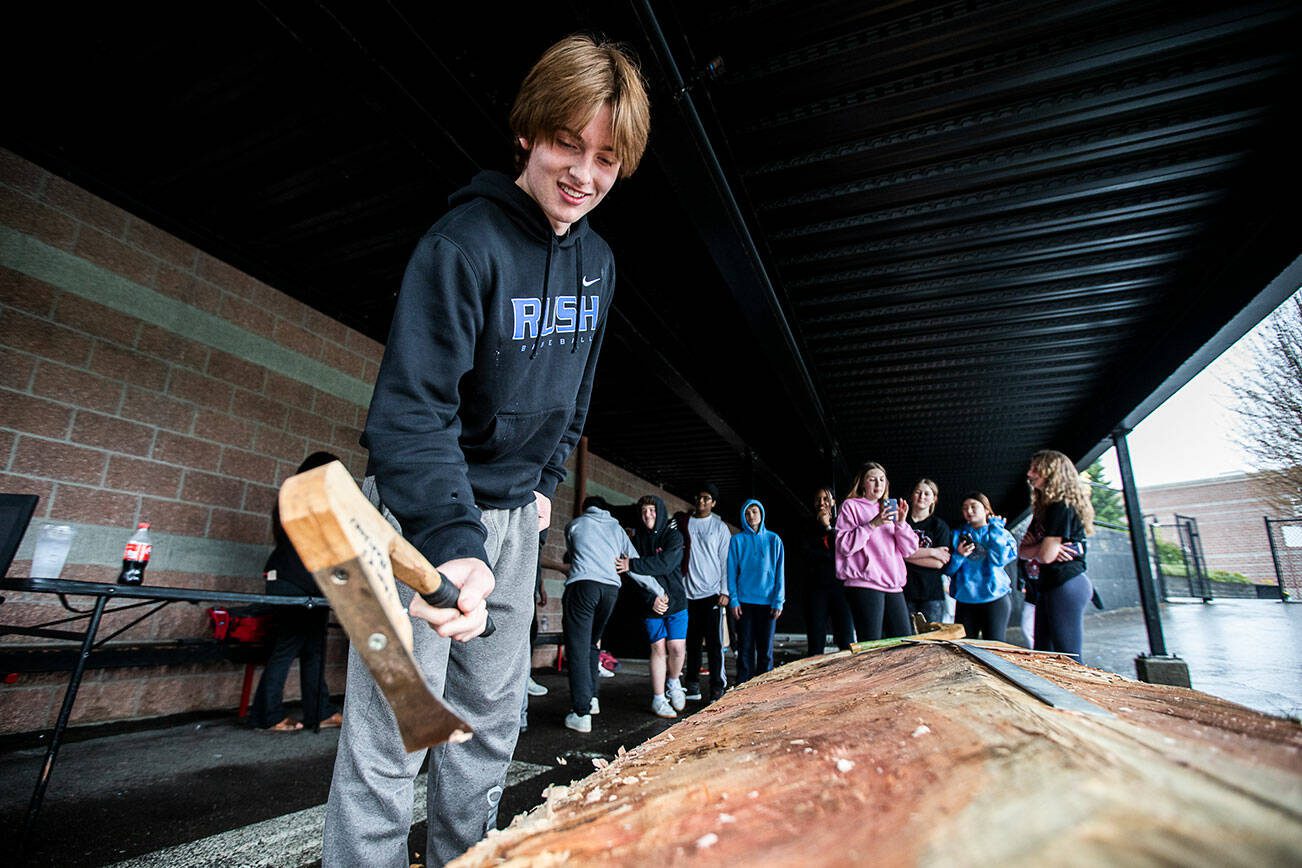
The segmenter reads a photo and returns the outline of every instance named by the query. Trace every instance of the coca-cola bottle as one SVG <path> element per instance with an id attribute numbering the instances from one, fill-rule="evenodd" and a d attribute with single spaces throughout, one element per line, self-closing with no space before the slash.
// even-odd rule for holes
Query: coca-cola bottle
<path id="1" fill-rule="evenodd" d="M 117 584 L 130 585 L 140 585 L 143 581 L 143 575 L 152 551 L 152 545 L 149 535 L 150 522 L 140 522 L 136 531 L 127 543 L 124 550 L 122 569 L 117 579 Z"/>

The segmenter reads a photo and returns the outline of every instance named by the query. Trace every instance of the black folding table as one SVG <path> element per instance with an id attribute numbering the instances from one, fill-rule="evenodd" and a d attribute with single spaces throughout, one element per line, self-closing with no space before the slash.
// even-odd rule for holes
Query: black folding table
<path id="1" fill-rule="evenodd" d="M 0 626 L 0 635 L 23 635 L 80 642 L 80 654 L 75 663 L 37 780 L 24 823 L 20 848 L 22 853 L 37 819 L 87 663 L 93 652 L 120 634 L 173 603 L 220 603 L 244 605 L 296 606 L 305 608 L 328 607 L 326 598 L 309 596 L 275 596 L 201 589 L 140 585 L 135 586 L 83 581 L 37 578 L 0 578 L 0 591 L 54 594 L 73 616 L 33 626 Z M 141 615 L 97 642 L 97 635 L 104 612 L 146 608 Z M 77 609 L 68 602 L 68 597 L 94 597 L 91 609 Z M 51 628 L 85 621 L 84 631 Z M 114 599 L 125 601 L 122 605 L 107 606 Z"/>

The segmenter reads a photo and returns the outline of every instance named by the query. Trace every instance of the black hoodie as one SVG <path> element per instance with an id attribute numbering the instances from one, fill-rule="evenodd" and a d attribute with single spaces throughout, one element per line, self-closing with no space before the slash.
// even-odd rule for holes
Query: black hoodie
<path id="1" fill-rule="evenodd" d="M 484 171 L 449 199 L 453 207 L 419 242 L 405 273 L 361 442 L 369 451 L 368 474 L 375 475 L 382 501 L 401 522 L 405 535 L 435 565 L 460 556 L 486 559 L 479 507 L 509 509 L 529 504 L 537 490 L 550 498 L 565 475 L 563 463 L 583 432 L 596 362 L 614 289 L 614 262 L 609 246 L 580 219 L 558 238 L 538 204 L 505 174 Z"/>
<path id="2" fill-rule="evenodd" d="M 656 496 L 652 496 L 656 507 L 656 520 L 654 529 L 647 529 L 639 516 L 633 538 L 633 545 L 642 557 L 630 560 L 629 570 L 638 574 L 653 576 L 669 598 L 669 607 L 665 614 L 672 614 L 687 608 L 687 599 L 681 569 L 684 542 L 675 522 L 671 521 L 663 500 Z"/>

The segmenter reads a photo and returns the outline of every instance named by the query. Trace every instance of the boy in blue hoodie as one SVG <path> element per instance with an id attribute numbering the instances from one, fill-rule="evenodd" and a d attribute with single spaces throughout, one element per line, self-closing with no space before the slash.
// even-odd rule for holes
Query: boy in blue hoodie
<path id="1" fill-rule="evenodd" d="M 778 536 L 764 527 L 764 508 L 758 500 L 750 499 L 742 507 L 742 530 L 730 539 L 727 574 L 729 599 L 733 615 L 738 623 L 738 645 L 737 684 L 743 683 L 755 675 L 770 671 L 773 667 L 773 644 L 776 622 L 783 610 L 785 590 L 783 544 Z"/>
<path id="2" fill-rule="evenodd" d="M 417 243 L 402 282 L 361 443 L 369 451 L 365 491 L 384 507 L 405 536 L 460 592 L 456 608 L 433 608 L 400 584 L 400 596 L 416 619 L 413 654 L 431 688 L 472 726 L 474 739 L 429 750 L 427 862 L 443 865 L 493 830 L 516 740 L 529 663 L 529 634 L 541 531 L 550 525 L 551 496 L 566 474 L 564 462 L 582 433 L 615 282 L 613 252 L 588 226 L 588 216 L 618 180 L 632 174 L 643 154 L 649 130 L 649 101 L 637 66 L 619 46 L 577 34 L 553 44 L 527 74 L 509 116 L 516 173 L 483 172 L 450 199 L 451 209 Z M 323 866 L 407 866 L 412 816 L 412 787 L 426 754 L 405 751 L 392 713 L 355 648 L 350 654 L 344 719 L 324 827 Z M 481 637 L 488 609 L 497 628 L 491 636 Z"/>

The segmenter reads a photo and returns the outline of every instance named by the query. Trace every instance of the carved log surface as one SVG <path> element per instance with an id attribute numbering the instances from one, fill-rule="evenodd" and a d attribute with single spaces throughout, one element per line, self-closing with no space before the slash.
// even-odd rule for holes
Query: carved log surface
<path id="1" fill-rule="evenodd" d="M 760 677 L 568 788 L 553 788 L 546 803 L 463 855 L 454 865 L 660 864 L 795 865 L 1117 864 L 1302 865 L 1302 727 L 1195 691 L 1140 683 L 1054 657 L 1001 651 L 1002 656 L 1110 711 L 1115 717 L 1066 712 L 1045 705 L 950 645 L 912 645 L 800 661 Z"/>

